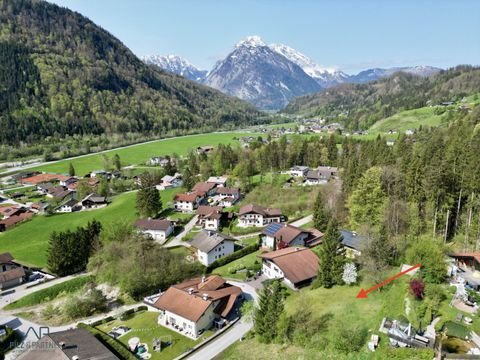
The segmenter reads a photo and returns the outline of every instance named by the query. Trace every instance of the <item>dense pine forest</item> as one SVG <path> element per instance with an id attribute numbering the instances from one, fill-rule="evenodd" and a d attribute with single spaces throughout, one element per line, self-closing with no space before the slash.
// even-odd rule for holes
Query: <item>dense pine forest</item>
<path id="1" fill-rule="evenodd" d="M 480 88 L 480 69 L 472 66 L 459 66 L 429 77 L 422 77 L 400 72 L 372 83 L 364 84 L 347 84 L 324 90 L 318 93 L 297 98 L 290 103 L 284 111 L 288 113 L 298 113 L 313 116 L 319 116 L 341 120 L 347 128 L 354 130 L 367 129 L 376 122 L 401 111 L 419 108 L 430 104 L 435 105 L 444 102 L 456 102 L 465 96 L 472 95 L 478 92 Z"/>
<path id="2" fill-rule="evenodd" d="M 61 138 L 67 135 L 134 133 L 165 135 L 185 134 L 193 129 L 209 130 L 251 124 L 259 115 L 255 109 L 239 100 L 224 95 L 219 92 L 144 64 L 122 43 L 106 31 L 79 14 L 44 1 L 24 0 L 2 0 L 0 4 L 0 106 L 0 144 L 32 143 L 50 137 Z"/>

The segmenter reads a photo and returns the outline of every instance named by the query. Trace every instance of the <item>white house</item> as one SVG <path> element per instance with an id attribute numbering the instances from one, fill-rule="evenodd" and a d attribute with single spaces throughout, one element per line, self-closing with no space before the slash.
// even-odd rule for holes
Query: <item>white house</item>
<path id="1" fill-rule="evenodd" d="M 216 231 L 207 230 L 203 230 L 197 234 L 191 242 L 191 246 L 197 250 L 197 257 L 199 262 L 206 266 L 211 265 L 216 260 L 233 253 L 235 251 L 234 246 L 236 239 Z"/>
<path id="2" fill-rule="evenodd" d="M 271 223 L 279 223 L 285 220 L 280 209 L 270 209 L 259 206 L 253 204 L 249 204 L 241 207 L 238 216 L 238 227 L 263 227 Z"/>
<path id="3" fill-rule="evenodd" d="M 182 181 L 178 172 L 174 176 L 166 175 L 161 178 L 161 180 L 160 184 L 156 185 L 156 189 L 160 191 L 172 188 L 176 188 L 182 185 Z"/>
<path id="4" fill-rule="evenodd" d="M 154 166 L 161 166 L 163 167 L 168 165 L 169 161 L 167 158 L 162 157 L 158 156 L 153 156 L 155 157 L 151 157 L 146 163 L 147 165 Z"/>
<path id="5" fill-rule="evenodd" d="M 197 210 L 198 220 L 198 224 L 202 226 L 204 229 L 211 230 L 219 230 L 221 224 L 222 216 L 223 218 L 222 207 L 217 206 L 200 205 Z"/>
<path id="6" fill-rule="evenodd" d="M 305 166 L 295 166 L 291 168 L 290 167 L 289 174 L 293 177 L 305 177 L 305 176 L 309 170 L 309 167 Z"/>
<path id="7" fill-rule="evenodd" d="M 191 212 L 195 210 L 203 199 L 197 192 L 192 192 L 190 193 L 183 193 L 175 195 L 174 202 L 174 207 L 176 211 L 189 212 Z"/>
<path id="8" fill-rule="evenodd" d="M 268 279 L 282 279 L 285 284 L 293 289 L 297 289 L 303 286 L 309 285 L 317 276 L 319 269 L 319 259 L 310 249 L 297 247 L 289 247 L 283 249 L 274 251 L 260 255 L 262 259 L 262 272 Z"/>
<path id="9" fill-rule="evenodd" d="M 207 278 L 203 277 L 185 281 L 183 283 L 172 286 L 166 291 L 151 305 L 159 311 L 158 324 L 159 324 L 193 339 L 197 338 L 206 330 L 212 327 L 216 321 L 226 319 L 231 312 L 237 305 L 237 300 L 241 297 L 242 291 L 239 287 L 228 284 L 221 277 L 216 275 L 212 275 Z"/>
<path id="10" fill-rule="evenodd" d="M 78 210 L 82 208 L 80 207 L 82 206 L 78 205 L 78 201 L 74 199 L 71 199 L 57 207 L 55 210 L 58 213 L 70 213 Z"/>
<path id="11" fill-rule="evenodd" d="M 265 247 L 276 250 L 291 246 L 305 246 L 310 234 L 308 231 L 301 229 L 291 225 L 279 223 L 270 223 L 262 232 L 262 246 Z"/>
<path id="12" fill-rule="evenodd" d="M 226 207 L 230 207 L 234 205 L 240 198 L 240 190 L 237 188 L 219 187 L 215 189 L 215 197 L 217 200 L 220 206 Z"/>
<path id="13" fill-rule="evenodd" d="M 172 222 L 168 220 L 152 219 L 140 219 L 135 222 L 135 227 L 145 234 L 149 234 L 154 240 L 159 242 L 162 244 L 167 240 L 168 236 L 172 234 L 174 230 L 174 227 Z"/>

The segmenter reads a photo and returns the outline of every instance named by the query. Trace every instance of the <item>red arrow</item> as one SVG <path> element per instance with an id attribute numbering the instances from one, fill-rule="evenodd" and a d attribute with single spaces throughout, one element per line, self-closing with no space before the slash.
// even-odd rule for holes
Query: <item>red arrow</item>
<path id="1" fill-rule="evenodd" d="M 359 299 L 363 298 L 367 298 L 367 294 L 383 286 L 400 277 L 416 269 L 421 267 L 421 264 L 416 264 L 410 268 L 395 275 L 370 288 L 366 290 L 362 288 L 356 297 Z"/>

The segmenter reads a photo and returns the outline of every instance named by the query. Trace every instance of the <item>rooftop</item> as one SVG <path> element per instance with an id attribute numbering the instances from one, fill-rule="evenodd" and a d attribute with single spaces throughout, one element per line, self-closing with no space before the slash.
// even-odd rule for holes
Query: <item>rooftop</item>
<path id="1" fill-rule="evenodd" d="M 264 208 L 260 206 L 253 204 L 248 204 L 243 206 L 242 206 L 239 211 L 240 216 L 245 214 L 252 213 L 259 214 L 265 216 L 282 216 L 282 213 L 280 209 L 274 209 Z"/>
<path id="2" fill-rule="evenodd" d="M 157 219 L 140 219 L 135 222 L 135 227 L 139 228 L 143 230 L 152 230 L 165 231 L 172 225 L 171 221 L 167 220 Z"/>
<path id="3" fill-rule="evenodd" d="M 195 236 L 191 242 L 191 245 L 195 248 L 207 253 L 214 249 L 217 246 L 224 241 L 237 241 L 234 238 L 219 232 L 210 230 L 203 230 Z"/>
<path id="4" fill-rule="evenodd" d="M 319 259 L 310 249 L 297 247 L 289 247 L 260 255 L 261 259 L 269 260 L 275 263 L 282 271 L 288 280 L 295 284 L 312 278 L 317 275 L 319 268 Z"/>

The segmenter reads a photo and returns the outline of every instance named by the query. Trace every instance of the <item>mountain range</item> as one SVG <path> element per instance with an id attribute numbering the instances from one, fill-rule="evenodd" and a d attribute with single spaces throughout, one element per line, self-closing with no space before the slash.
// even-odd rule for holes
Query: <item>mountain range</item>
<path id="1" fill-rule="evenodd" d="M 354 75 L 350 75 L 333 68 L 324 68 L 302 53 L 284 44 L 267 44 L 258 36 L 250 36 L 235 45 L 234 49 L 224 59 L 217 62 L 211 71 L 207 72 L 196 67 L 180 57 L 172 55 L 166 56 L 155 56 L 143 57 L 146 63 L 156 65 L 165 70 L 202 83 L 228 94 L 250 102 L 259 108 L 270 110 L 277 110 L 286 106 L 293 98 L 346 83 L 366 83 L 390 76 L 396 72 L 400 71 L 420 76 L 429 76 L 438 72 L 442 69 L 429 66 L 397 67 L 384 69 L 380 68 L 368 69 Z"/>

